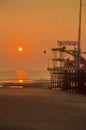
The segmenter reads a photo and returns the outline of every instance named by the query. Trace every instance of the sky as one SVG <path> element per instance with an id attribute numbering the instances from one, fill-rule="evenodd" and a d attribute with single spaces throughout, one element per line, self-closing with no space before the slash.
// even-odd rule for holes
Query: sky
<path id="1" fill-rule="evenodd" d="M 51 56 L 50 48 L 57 47 L 57 43 L 56 45 L 57 40 L 77 40 L 78 38 L 78 29 L 79 9 L 79 0 L 0 0 L 0 70 L 8 70 L 6 71 L 13 70 L 17 70 L 21 69 L 26 70 L 43 70 L 47 69 L 48 64 L 48 60 Z M 85 52 L 86 36 L 86 0 L 83 0 L 82 19 L 81 47 Z M 18 46 L 22 46 L 24 50 L 22 54 L 18 52 Z M 48 52 L 45 54 L 43 54 L 43 50 L 45 50 Z"/>

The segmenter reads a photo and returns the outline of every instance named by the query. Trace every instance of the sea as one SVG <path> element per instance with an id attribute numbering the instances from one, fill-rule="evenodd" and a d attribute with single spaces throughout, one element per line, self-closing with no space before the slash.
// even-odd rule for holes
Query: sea
<path id="1" fill-rule="evenodd" d="M 22 80 L 49 80 L 50 78 L 50 73 L 46 70 L 40 70 L 30 71 L 26 71 L 26 72 L 22 70 L 18 70 L 20 71 L 0 71 L 0 81 L 10 81 L 19 79 Z"/>

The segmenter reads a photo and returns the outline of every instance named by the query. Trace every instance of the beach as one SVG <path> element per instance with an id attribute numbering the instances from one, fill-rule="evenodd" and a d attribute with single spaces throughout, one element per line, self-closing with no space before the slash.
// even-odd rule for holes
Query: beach
<path id="1" fill-rule="evenodd" d="M 82 95 L 65 92 L 60 90 L 52 89 L 48 89 L 48 86 L 44 87 L 40 85 L 40 87 L 35 86 L 33 87 L 28 87 L 20 89 L 18 88 L 0 88 L 0 130 L 85 130 L 86 128 L 86 95 Z"/>

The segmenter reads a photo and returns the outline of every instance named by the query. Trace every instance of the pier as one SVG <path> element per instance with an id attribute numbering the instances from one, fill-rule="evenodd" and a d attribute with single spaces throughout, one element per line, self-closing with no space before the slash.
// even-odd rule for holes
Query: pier
<path id="1" fill-rule="evenodd" d="M 51 79 L 51 83 L 50 88 L 60 88 L 60 89 L 65 91 L 77 93 L 84 94 L 86 93 L 86 59 L 82 55 L 86 53 L 81 51 L 80 59 L 80 63 L 79 66 L 77 65 L 78 61 L 78 51 L 77 46 L 78 46 L 77 42 L 73 41 L 59 41 L 57 42 L 58 46 L 59 47 L 51 49 L 52 53 L 53 54 L 51 59 L 52 61 L 52 67 L 49 66 L 48 69 L 49 73 L 50 71 Z M 70 47 L 72 48 L 74 49 L 67 49 L 69 48 L 69 44 L 75 47 Z M 68 58 L 69 57 L 71 58 Z"/>
<path id="2" fill-rule="evenodd" d="M 49 72 L 50 70 L 51 80 L 51 84 L 50 88 L 59 88 L 66 91 L 74 92 L 84 94 L 86 93 L 86 58 L 82 55 L 85 54 L 86 54 L 86 52 L 83 52 L 81 49 L 81 33 L 82 17 L 82 0 L 80 0 L 79 15 L 79 21 L 78 36 L 78 40 L 74 41 L 68 41 L 70 40 L 64 41 L 62 41 L 58 40 L 57 42 L 57 46 L 58 44 L 57 48 L 55 48 L 51 49 L 53 54 L 51 61 L 52 59 L 52 67 L 49 66 L 48 69 Z M 71 47 L 73 49 L 70 49 L 70 45 Z"/>

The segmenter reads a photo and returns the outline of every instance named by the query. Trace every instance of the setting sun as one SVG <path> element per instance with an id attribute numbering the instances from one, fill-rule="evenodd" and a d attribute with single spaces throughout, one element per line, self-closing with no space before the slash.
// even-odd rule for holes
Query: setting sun
<path id="1" fill-rule="evenodd" d="M 21 48 L 20 46 L 18 49 L 19 52 L 22 52 L 23 50 L 22 46 Z"/>

